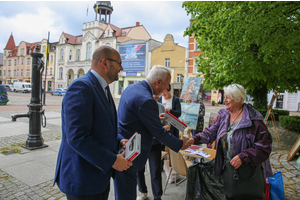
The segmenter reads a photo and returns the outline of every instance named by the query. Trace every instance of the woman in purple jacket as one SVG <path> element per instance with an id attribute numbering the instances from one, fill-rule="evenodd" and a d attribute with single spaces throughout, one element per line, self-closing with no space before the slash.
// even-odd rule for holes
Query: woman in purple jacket
<path id="1" fill-rule="evenodd" d="M 206 127 L 204 131 L 195 135 L 186 142 L 192 144 L 210 143 L 216 140 L 217 151 L 216 154 L 213 172 L 213 177 L 220 177 L 222 174 L 222 169 L 224 160 L 224 156 L 231 160 L 230 164 L 236 168 L 239 168 L 242 164 L 247 165 L 255 166 L 259 164 L 263 165 L 265 178 L 269 177 L 273 175 L 270 164 L 269 159 L 268 159 L 271 152 L 272 142 L 272 138 L 266 126 L 263 121 L 263 116 L 250 105 L 244 104 L 244 102 L 246 95 L 245 89 L 240 84 L 232 84 L 224 88 L 225 96 L 225 101 L 226 108 L 222 109 L 218 112 L 218 116 L 210 126 Z M 225 135 L 228 147 L 227 156 L 223 154 L 220 138 Z"/>

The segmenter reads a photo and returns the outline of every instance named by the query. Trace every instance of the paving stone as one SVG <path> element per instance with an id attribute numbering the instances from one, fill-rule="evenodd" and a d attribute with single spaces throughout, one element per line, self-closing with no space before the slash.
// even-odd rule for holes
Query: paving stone
<path id="1" fill-rule="evenodd" d="M 19 192 L 14 195 L 17 197 L 25 194 L 25 192 Z"/>
<path id="2" fill-rule="evenodd" d="M 290 172 L 285 172 L 284 175 L 285 176 L 289 178 L 295 177 L 295 174 L 294 174 Z"/>

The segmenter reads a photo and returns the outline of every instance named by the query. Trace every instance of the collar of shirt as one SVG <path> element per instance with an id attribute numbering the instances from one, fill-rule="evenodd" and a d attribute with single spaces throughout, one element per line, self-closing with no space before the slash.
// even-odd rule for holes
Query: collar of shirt
<path id="1" fill-rule="evenodd" d="M 107 96 L 105 89 L 108 84 L 107 83 L 104 78 L 100 75 L 94 70 L 92 68 L 91 73 L 96 77 L 100 84 L 103 89 L 103 90 Z"/>
<path id="2" fill-rule="evenodd" d="M 145 80 L 150 87 L 151 89 L 151 94 L 153 95 L 154 92 L 153 91 L 152 87 L 148 81 L 147 79 Z"/>

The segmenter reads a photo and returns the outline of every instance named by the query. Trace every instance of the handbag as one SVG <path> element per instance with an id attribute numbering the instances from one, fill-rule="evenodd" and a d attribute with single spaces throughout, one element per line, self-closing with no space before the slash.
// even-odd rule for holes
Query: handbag
<path id="1" fill-rule="evenodd" d="M 237 170 L 230 164 L 230 160 L 226 158 L 228 146 L 227 141 L 227 132 L 221 138 L 221 144 L 223 143 L 222 147 L 224 158 L 224 164 L 223 177 L 225 192 L 226 197 L 230 199 L 265 199 L 265 193 L 266 183 L 264 177 L 263 169 L 261 164 L 257 165 L 258 166 L 253 167 L 249 165 L 241 165 Z"/>
<path id="2" fill-rule="evenodd" d="M 225 193 L 229 199 L 265 199 L 265 190 L 266 184 L 264 178 L 263 169 L 260 163 L 258 166 L 253 167 L 249 165 L 242 165 L 236 170 L 230 163 L 230 161 L 225 161 L 225 167 L 223 173 Z"/>

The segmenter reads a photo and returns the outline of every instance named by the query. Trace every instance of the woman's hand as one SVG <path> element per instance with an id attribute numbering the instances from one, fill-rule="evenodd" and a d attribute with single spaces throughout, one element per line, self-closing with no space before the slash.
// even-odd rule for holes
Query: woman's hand
<path id="1" fill-rule="evenodd" d="M 242 164 L 242 162 L 238 155 L 236 155 L 230 162 L 231 165 L 236 169 L 238 169 Z"/>

